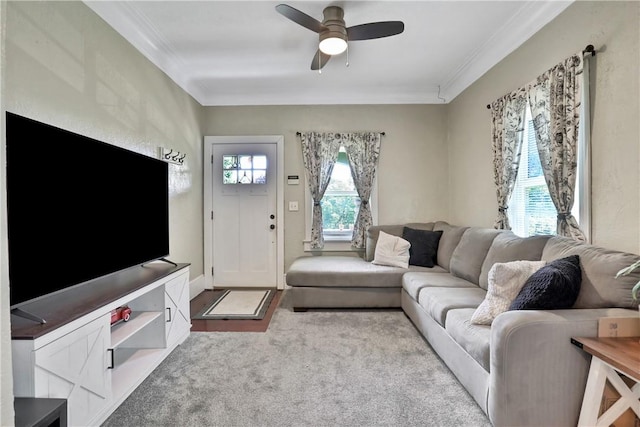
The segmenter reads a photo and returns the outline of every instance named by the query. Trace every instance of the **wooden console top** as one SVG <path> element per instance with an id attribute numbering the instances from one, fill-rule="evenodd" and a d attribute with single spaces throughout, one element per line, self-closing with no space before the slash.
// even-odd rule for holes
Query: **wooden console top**
<path id="1" fill-rule="evenodd" d="M 86 283 L 40 299 L 19 308 L 46 319 L 47 324 L 39 324 L 12 314 L 11 319 L 11 325 L 12 339 L 33 340 L 60 327 L 92 312 L 173 273 L 189 266 L 191 264 L 184 263 L 174 266 L 168 263 L 158 262 L 130 268 Z"/>

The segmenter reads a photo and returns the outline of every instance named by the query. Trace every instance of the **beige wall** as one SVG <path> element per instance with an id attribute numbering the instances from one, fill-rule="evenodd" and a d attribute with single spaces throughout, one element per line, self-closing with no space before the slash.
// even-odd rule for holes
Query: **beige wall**
<path id="1" fill-rule="evenodd" d="M 609 248 L 640 253 L 640 107 L 639 68 L 640 55 L 640 2 L 585 2 L 579 1 L 570 6 L 562 14 L 472 85 L 448 105 L 449 185 L 451 221 L 456 223 L 491 227 L 498 211 L 493 180 L 490 132 L 490 115 L 486 105 L 501 96 L 527 83 L 566 57 L 592 43 L 600 51 L 591 65 L 592 118 L 592 242 Z"/>
<path id="2" fill-rule="evenodd" d="M 3 123 L 5 110 L 26 116 L 154 157 L 158 146 L 172 148 L 188 154 L 185 166 L 170 165 L 170 260 L 191 263 L 191 278 L 203 275 L 202 213 L 202 136 L 200 129 L 202 107 L 81 2 L 2 2 L 2 21 L 4 55 L 1 69 L 5 87 L 1 94 Z M 4 178 L 4 167 L 0 194 L 2 201 L 0 240 L 2 247 L 0 258 L 2 269 L 0 292 L 2 308 L 1 328 L 2 360 L 1 372 L 2 410 L 0 425 L 13 425 L 11 364 L 10 347 L 8 275 L 7 271 Z M 55 150 L 55 146 L 48 141 L 41 141 L 33 150 Z M 4 131 L 1 150 L 4 157 Z"/>
<path id="3" fill-rule="evenodd" d="M 447 176 L 445 133 L 445 107 L 440 105 L 398 105 L 394 106 L 276 106 L 254 107 L 206 107 L 203 125 L 203 135 L 283 135 L 285 140 L 284 175 L 299 175 L 301 179 L 299 186 L 285 185 L 285 207 L 290 200 L 300 201 L 300 212 L 285 212 L 285 270 L 294 258 L 303 254 L 303 241 L 305 237 L 304 169 L 300 144 L 295 132 L 308 130 L 327 131 L 371 130 L 387 132 L 382 141 L 378 177 L 379 199 L 379 223 L 398 223 L 447 218 L 447 182 L 441 178 Z"/>
<path id="4" fill-rule="evenodd" d="M 9 2 L 7 13 L 6 55 L 7 60 L 4 102 L 7 110 L 135 151 L 155 157 L 159 146 L 176 149 L 187 154 L 185 166 L 170 165 L 170 260 L 191 263 L 191 278 L 202 275 L 202 163 L 201 136 L 199 123 L 202 107 L 81 2 Z M 56 150 L 48 141 L 42 141 L 40 146 L 33 149 Z"/>

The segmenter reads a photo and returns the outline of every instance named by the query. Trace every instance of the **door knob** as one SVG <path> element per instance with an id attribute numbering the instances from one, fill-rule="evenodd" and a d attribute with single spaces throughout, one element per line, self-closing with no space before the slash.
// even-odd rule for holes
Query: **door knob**
<path id="1" fill-rule="evenodd" d="M 273 224 L 271 224 L 270 227 L 271 230 L 275 229 L 275 225 Z"/>

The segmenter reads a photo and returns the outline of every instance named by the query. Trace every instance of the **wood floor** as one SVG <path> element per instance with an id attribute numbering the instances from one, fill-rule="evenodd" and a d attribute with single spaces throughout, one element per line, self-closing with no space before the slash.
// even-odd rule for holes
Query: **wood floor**
<path id="1" fill-rule="evenodd" d="M 278 290 L 275 294 L 271 302 L 263 319 L 259 320 L 209 320 L 191 319 L 192 326 L 191 331 L 194 332 L 265 332 L 267 329 L 272 316 L 280 301 L 282 291 Z M 226 289 L 218 289 L 214 290 L 205 290 L 201 293 L 191 300 L 191 304 L 190 309 L 192 314 L 197 313 L 216 298 Z"/>

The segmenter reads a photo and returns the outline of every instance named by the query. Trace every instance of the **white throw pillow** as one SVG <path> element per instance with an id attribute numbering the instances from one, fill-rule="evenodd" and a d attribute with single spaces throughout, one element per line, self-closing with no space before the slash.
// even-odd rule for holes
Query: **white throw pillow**
<path id="1" fill-rule="evenodd" d="M 545 261 L 526 261 L 520 260 L 504 263 L 495 263 L 490 270 L 488 274 L 488 289 L 485 298 L 475 311 L 471 318 L 471 323 L 481 325 L 491 325 L 492 321 L 501 313 L 507 311 L 509 307 L 520 291 L 528 278 L 535 272 L 545 265 Z"/>
<path id="2" fill-rule="evenodd" d="M 396 236 L 380 231 L 376 246 L 373 264 L 397 267 L 408 269 L 410 255 L 409 251 L 410 243 L 406 240 L 400 237 Z"/>

